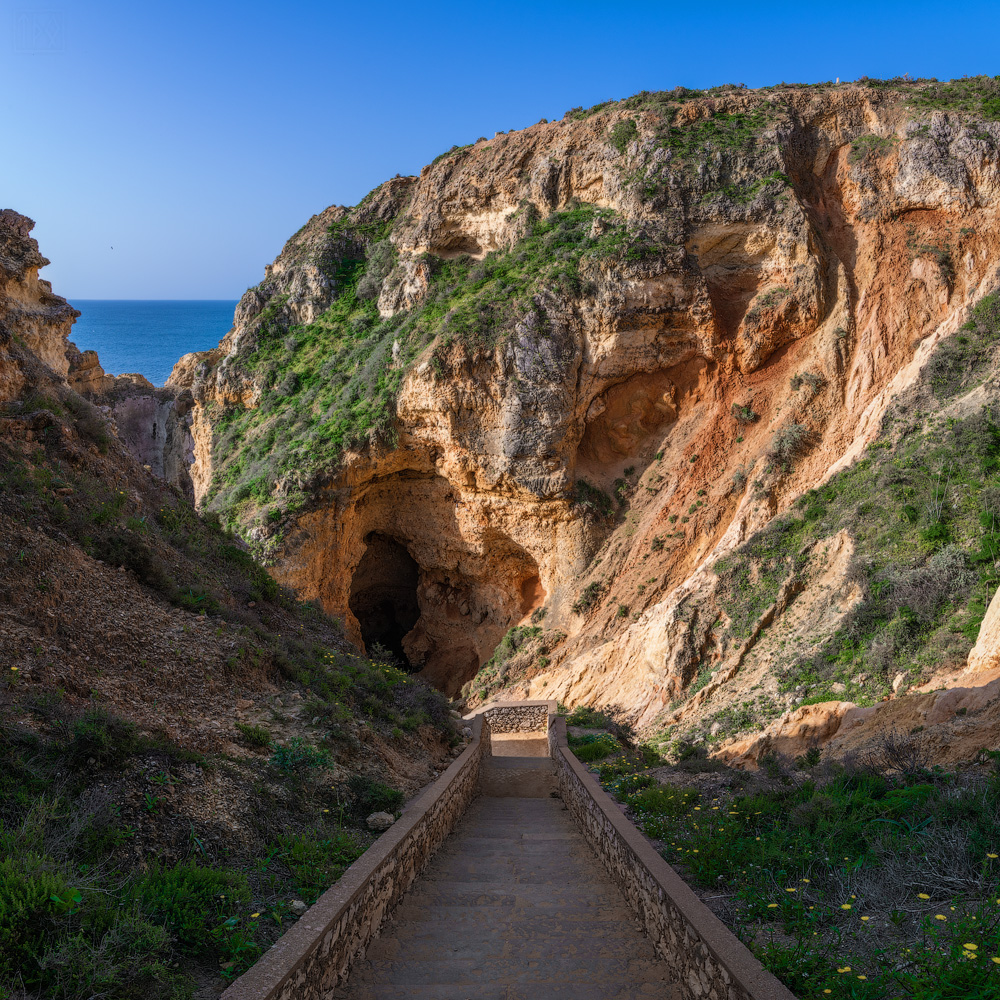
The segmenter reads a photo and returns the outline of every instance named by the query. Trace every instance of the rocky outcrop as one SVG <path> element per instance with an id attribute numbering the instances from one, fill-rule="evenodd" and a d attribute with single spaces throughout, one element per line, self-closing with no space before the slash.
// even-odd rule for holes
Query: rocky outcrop
<path id="1" fill-rule="evenodd" d="M 353 639 L 380 634 L 449 693 L 471 678 L 508 627 L 540 620 L 566 638 L 509 685 L 508 695 L 625 704 L 646 724 L 664 716 L 702 674 L 714 673 L 710 694 L 728 687 L 765 648 L 757 639 L 798 602 L 804 583 L 790 576 L 750 639 L 727 639 L 712 567 L 812 488 L 858 458 L 879 431 L 886 409 L 997 280 L 1000 125 L 956 113 L 915 110 L 913 91 L 847 86 L 818 90 L 719 91 L 693 99 L 684 94 L 646 95 L 451 151 L 414 177 L 387 182 L 354 209 L 331 208 L 310 220 L 243 300 L 220 352 L 187 359 L 173 378 L 194 392 L 195 490 L 271 556 L 274 575 L 343 618 Z M 382 435 L 350 438 L 337 450 L 324 444 L 388 382 L 398 385 Z M 328 405 L 323 385 L 371 371 L 370 389 Z M 365 556 L 392 544 L 393 581 L 379 580 Z M 821 601 L 816 613 L 834 629 L 844 613 Z M 841 594 L 851 591 L 845 564 L 840 580 L 821 584 Z M 358 354 L 363 336 L 385 339 L 375 353 Z M 296 459 L 270 468 L 280 440 Z M 220 443 L 221 426 L 241 427 L 241 441 Z"/>
<path id="2" fill-rule="evenodd" d="M 4 348 L 3 331 L 10 337 L 16 336 L 30 354 L 28 366 L 41 362 L 68 387 L 99 406 L 112 421 L 112 428 L 137 460 L 192 498 L 194 494 L 189 469 L 193 460 L 193 439 L 189 430 L 193 400 L 189 393 L 155 389 L 144 377 L 138 374 L 106 375 L 94 350 L 81 352 L 69 338 L 74 321 L 81 314 L 64 299 L 52 293 L 50 283 L 38 277 L 38 270 L 50 262 L 39 253 L 37 242 L 29 236 L 35 222 L 9 209 L 0 211 L 0 402 L 17 397 L 24 385 L 24 359 L 18 364 Z"/>
<path id="3" fill-rule="evenodd" d="M 986 612 L 977 640 L 968 657 L 968 675 L 983 681 L 992 680 L 1000 675 L 1000 591 L 994 594 Z"/>
<path id="4" fill-rule="evenodd" d="M 0 325 L 11 335 L 16 334 L 35 357 L 63 377 L 68 374 L 67 340 L 72 324 L 79 313 L 63 298 L 52 293 L 51 283 L 38 277 L 38 270 L 50 262 L 39 252 L 37 242 L 29 235 L 35 224 L 32 220 L 10 209 L 0 210 Z M 14 366 L 0 358 L 0 402 L 16 394 L 22 384 L 14 373 Z"/>

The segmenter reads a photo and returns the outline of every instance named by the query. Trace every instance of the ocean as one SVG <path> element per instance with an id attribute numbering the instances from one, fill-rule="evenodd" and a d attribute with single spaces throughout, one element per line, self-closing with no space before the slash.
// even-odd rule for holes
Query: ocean
<path id="1" fill-rule="evenodd" d="M 102 366 L 108 374 L 140 373 L 157 387 L 164 384 L 177 360 L 184 354 L 214 348 L 231 327 L 236 300 L 74 300 L 70 303 L 82 313 L 74 325 L 70 337 L 81 351 L 96 350 Z"/>

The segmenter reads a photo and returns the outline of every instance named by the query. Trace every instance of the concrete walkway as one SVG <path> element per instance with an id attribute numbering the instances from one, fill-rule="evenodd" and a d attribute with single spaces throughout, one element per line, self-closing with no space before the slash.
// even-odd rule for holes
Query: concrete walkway
<path id="1" fill-rule="evenodd" d="M 669 984 L 667 968 L 658 961 L 621 895 L 559 799 L 534 796 L 479 797 L 412 887 L 389 923 L 352 970 L 347 986 L 333 993 L 338 1000 L 387 1000 L 406 997 L 434 1000 L 685 1000 L 686 992 Z M 534 770 L 552 767 L 552 761 L 510 756 L 499 766 L 520 765 Z"/>

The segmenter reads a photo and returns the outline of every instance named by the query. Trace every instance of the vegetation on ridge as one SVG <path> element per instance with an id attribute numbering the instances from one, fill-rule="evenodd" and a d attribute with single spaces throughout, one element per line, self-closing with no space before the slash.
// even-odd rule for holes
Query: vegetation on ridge
<path id="1" fill-rule="evenodd" d="M 1000 341 L 1000 294 L 981 299 L 960 331 L 939 345 L 923 370 L 917 398 L 929 411 L 915 414 L 907 401 L 895 402 L 886 413 L 881 434 L 859 461 L 800 498 L 793 510 L 776 519 L 736 551 L 716 562 L 717 598 L 727 617 L 726 634 L 732 644 L 746 639 L 785 583 L 792 585 L 824 556 L 823 541 L 845 528 L 856 546 L 849 578 L 860 587 L 862 600 L 849 612 L 832 638 L 809 656 L 789 659 L 779 670 L 781 690 L 803 687 L 805 702 L 830 700 L 832 685 L 839 684 L 840 697 L 864 704 L 883 697 L 900 671 L 911 684 L 940 664 L 959 663 L 974 643 L 990 597 L 1000 582 L 995 562 L 1000 551 L 1000 414 L 987 405 L 964 417 L 934 414 L 930 392 L 941 402 L 977 386 L 995 369 Z M 714 738 L 733 736 L 732 727 L 722 726 Z"/>
<path id="2" fill-rule="evenodd" d="M 531 205 L 523 208 L 526 235 L 510 249 L 494 251 L 478 262 L 466 255 L 448 260 L 427 255 L 422 261 L 431 273 L 427 297 L 413 309 L 382 319 L 375 305 L 371 268 L 385 268 L 381 241 L 369 246 L 366 255 L 342 261 L 338 274 L 339 297 L 312 324 L 285 329 L 280 318 L 283 301 L 272 300 L 258 319 L 251 349 L 238 355 L 233 362 L 263 381 L 265 387 L 257 408 L 235 406 L 213 412 L 215 477 L 205 502 L 232 523 L 245 523 L 255 511 L 260 522 L 279 517 L 303 502 L 303 488 L 310 476 L 336 469 L 346 450 L 394 440 L 397 396 L 404 374 L 420 356 L 440 375 L 461 359 L 490 351 L 521 323 L 535 339 L 549 336 L 548 308 L 557 300 L 563 308 L 588 292 L 588 263 L 603 260 L 638 260 L 660 252 L 653 242 L 631 233 L 613 213 L 582 204 L 542 220 L 534 217 Z"/>

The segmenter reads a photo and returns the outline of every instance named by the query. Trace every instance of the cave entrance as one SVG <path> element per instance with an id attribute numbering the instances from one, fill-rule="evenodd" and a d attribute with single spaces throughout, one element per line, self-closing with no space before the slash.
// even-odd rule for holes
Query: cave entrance
<path id="1" fill-rule="evenodd" d="M 413 669 L 404 650 L 403 639 L 415 626 L 421 614 L 417 596 L 419 567 L 404 545 L 388 536 L 373 532 L 365 539 L 367 548 L 353 576 L 349 606 L 359 624 L 364 647 L 370 652 L 374 644 L 379 644 L 393 654 L 401 666 Z"/>

